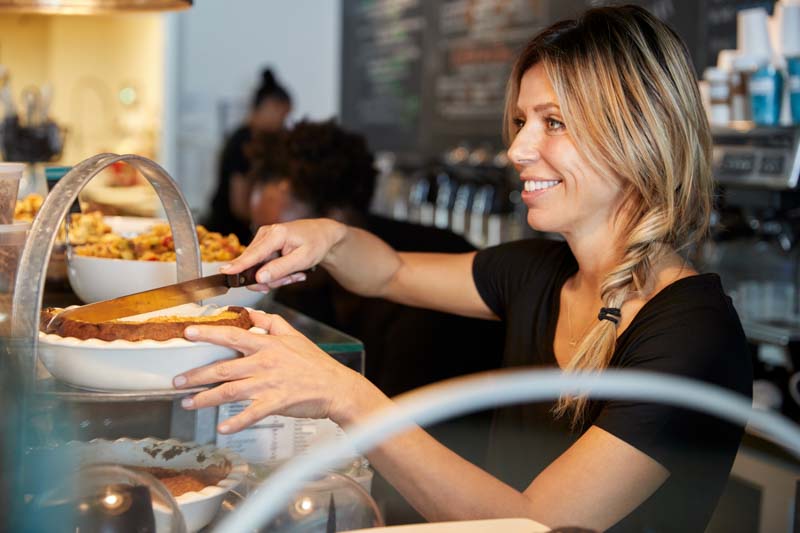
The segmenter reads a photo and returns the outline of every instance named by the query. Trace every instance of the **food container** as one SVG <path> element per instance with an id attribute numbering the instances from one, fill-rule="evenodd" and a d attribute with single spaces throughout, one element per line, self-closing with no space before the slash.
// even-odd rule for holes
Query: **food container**
<path id="1" fill-rule="evenodd" d="M 25 167 L 25 163 L 0 163 L 0 224 L 8 224 L 12 222 L 15 206 L 22 177 Z"/>
<path id="2" fill-rule="evenodd" d="M 0 336 L 7 335 L 10 331 L 10 317 L 17 269 L 20 255 L 25 244 L 30 226 L 30 222 L 17 222 L 10 224 L 0 224 Z"/>
<path id="3" fill-rule="evenodd" d="M 133 342 L 124 340 L 104 341 L 97 339 L 83 340 L 39 332 L 39 355 L 43 364 L 54 377 L 73 386 L 91 390 L 110 391 L 146 391 L 173 390 L 172 380 L 175 376 L 191 369 L 209 364 L 216 361 L 236 357 L 236 350 L 202 342 L 194 342 L 181 338 L 160 341 L 146 340 Z M 193 303 L 136 316 L 137 320 L 156 316 L 199 316 L 215 310 L 215 306 L 200 306 Z M 253 327 L 250 331 L 263 332 L 260 328 Z"/>

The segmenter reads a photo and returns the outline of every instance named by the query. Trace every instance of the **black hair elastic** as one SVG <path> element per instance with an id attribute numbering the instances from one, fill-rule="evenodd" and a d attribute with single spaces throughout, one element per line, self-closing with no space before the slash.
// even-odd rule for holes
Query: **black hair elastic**
<path id="1" fill-rule="evenodd" d="M 602 307 L 598 315 L 598 321 L 606 320 L 610 321 L 616 325 L 618 324 L 621 316 L 621 312 L 619 308 L 610 308 Z"/>

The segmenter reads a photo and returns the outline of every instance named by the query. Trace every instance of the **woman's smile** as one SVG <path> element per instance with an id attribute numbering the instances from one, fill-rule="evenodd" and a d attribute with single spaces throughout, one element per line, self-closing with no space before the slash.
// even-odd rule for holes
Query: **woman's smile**
<path id="1" fill-rule="evenodd" d="M 523 190 L 521 194 L 523 200 L 526 204 L 558 187 L 563 181 L 559 179 L 552 180 L 536 179 L 529 179 L 527 180 L 523 180 Z"/>

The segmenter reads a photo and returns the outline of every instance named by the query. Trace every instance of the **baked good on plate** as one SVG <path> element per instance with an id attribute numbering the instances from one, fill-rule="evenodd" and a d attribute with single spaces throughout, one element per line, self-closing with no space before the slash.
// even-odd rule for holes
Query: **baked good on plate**
<path id="1" fill-rule="evenodd" d="M 247 330 L 254 326 L 248 312 L 244 307 L 230 306 L 216 314 L 199 316 L 159 316 L 140 321 L 134 321 L 127 319 L 120 319 L 101 322 L 88 322 L 57 316 L 64 310 L 59 308 L 47 308 L 42 312 L 40 330 L 45 333 L 84 340 L 89 339 L 97 339 L 106 341 L 121 340 L 135 341 L 146 340 L 162 341 L 174 338 L 183 338 L 183 332 L 186 327 L 197 324 L 210 325 L 222 325 L 239 327 Z"/>
<path id="2" fill-rule="evenodd" d="M 132 469 L 146 472 L 162 482 L 175 498 L 185 493 L 193 491 L 200 492 L 204 487 L 216 485 L 228 475 L 231 469 L 230 463 L 221 465 L 212 465 L 201 468 L 194 468 L 182 469 L 158 467 L 132 466 Z"/>

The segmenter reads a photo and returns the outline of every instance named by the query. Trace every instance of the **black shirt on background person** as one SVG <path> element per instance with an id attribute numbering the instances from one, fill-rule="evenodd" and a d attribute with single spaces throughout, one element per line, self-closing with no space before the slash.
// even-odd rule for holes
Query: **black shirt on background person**
<path id="1" fill-rule="evenodd" d="M 390 397 L 424 385 L 456 376 L 500 367 L 503 327 L 497 322 L 473 319 L 394 303 L 378 298 L 365 298 L 346 291 L 323 270 L 317 269 L 304 284 L 295 284 L 276 290 L 276 300 L 357 338 L 364 343 L 366 354 L 366 377 Z M 459 253 L 473 251 L 474 247 L 461 237 L 449 231 L 389 219 L 375 215 L 369 215 L 364 218 L 363 228 L 380 237 L 398 251 Z"/>
<path id="2" fill-rule="evenodd" d="M 275 300 L 363 341 L 366 357 L 365 376 L 386 394 L 392 396 L 441 380 L 499 367 L 502 355 L 503 327 L 499 322 L 474 319 L 395 303 L 379 298 L 365 298 L 345 290 L 323 269 L 317 269 L 303 282 L 279 288 L 275 293 Z M 263 184 L 255 191 L 252 219 L 260 226 L 311 216 L 329 216 L 344 219 L 379 236 L 396 249 L 406 251 L 460 253 L 474 251 L 474 247 L 462 237 L 446 230 L 398 221 L 367 213 L 367 206 L 373 193 L 376 172 L 363 138 L 342 129 L 333 122 L 314 123 L 303 121 L 289 131 L 259 136 L 253 143 L 256 164 L 252 174 Z M 481 413 L 446 422 L 429 429 L 435 437 L 478 465 L 485 462 L 491 413 Z M 392 524 L 420 522 L 422 518 L 377 474 L 373 484 L 373 494 L 383 506 L 387 522 Z"/>
<path id="3" fill-rule="evenodd" d="M 249 170 L 250 164 L 244 148 L 253 139 L 249 126 L 242 126 L 232 133 L 225 143 L 220 159 L 218 173 L 219 181 L 211 205 L 211 211 L 204 222 L 207 227 L 224 235 L 231 233 L 236 234 L 240 241 L 244 243 L 249 242 L 252 236 L 249 222 L 241 220 L 233 215 L 230 205 L 230 200 L 231 177 L 236 174 L 244 176 Z"/>
<path id="4" fill-rule="evenodd" d="M 255 135 L 281 130 L 291 109 L 291 99 L 288 93 L 275 79 L 270 69 L 265 69 L 262 74 L 262 83 L 253 97 L 252 106 L 246 123 L 235 130 L 226 140 L 220 155 L 216 190 L 212 199 L 210 211 L 202 221 L 211 230 L 224 234 L 235 233 L 242 243 L 249 243 L 252 237 L 249 208 L 252 183 L 247 175 L 251 167 L 250 157 L 247 152 L 247 148 Z"/>

